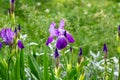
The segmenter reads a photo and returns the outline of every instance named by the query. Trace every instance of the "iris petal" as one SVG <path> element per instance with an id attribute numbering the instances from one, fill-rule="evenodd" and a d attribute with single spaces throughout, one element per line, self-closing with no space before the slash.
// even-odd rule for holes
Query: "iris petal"
<path id="1" fill-rule="evenodd" d="M 60 36 L 59 36 L 57 40 L 56 47 L 60 50 L 66 47 L 67 46 L 67 42 L 66 38 L 62 35 Z"/>
<path id="2" fill-rule="evenodd" d="M 60 21 L 59 29 L 64 29 L 65 23 L 63 19 Z"/>
<path id="3" fill-rule="evenodd" d="M 48 44 L 51 43 L 53 40 L 53 36 L 49 36 L 46 42 L 46 45 L 50 45 Z"/>
<path id="4" fill-rule="evenodd" d="M 56 24 L 55 22 L 52 22 L 50 26 L 49 31 L 51 36 L 57 36 L 58 34 L 58 30 L 55 28 Z"/>
<path id="5" fill-rule="evenodd" d="M 70 33 L 66 33 L 66 38 L 67 38 L 69 43 L 74 43 L 74 39 Z"/>

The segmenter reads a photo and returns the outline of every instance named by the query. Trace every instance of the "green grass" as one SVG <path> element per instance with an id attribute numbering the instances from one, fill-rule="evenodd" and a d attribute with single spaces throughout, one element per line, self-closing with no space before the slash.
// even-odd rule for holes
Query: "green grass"
<path id="1" fill-rule="evenodd" d="M 23 41 L 25 45 L 24 54 L 26 58 L 29 54 L 33 53 L 36 57 L 34 58 L 38 61 L 39 66 L 44 65 L 44 67 L 47 67 L 53 63 L 49 63 L 51 61 L 51 57 L 49 55 L 52 54 L 49 48 L 45 51 L 43 46 L 45 46 L 45 43 L 49 35 L 48 29 L 50 25 L 53 21 L 57 23 L 57 28 L 61 19 L 64 19 L 66 24 L 65 29 L 71 33 L 75 39 L 75 43 L 70 45 L 72 45 L 73 46 L 74 54 L 78 55 L 79 49 L 81 46 L 83 49 L 83 55 L 86 56 L 90 56 L 89 51 L 92 51 L 96 53 L 100 51 L 102 56 L 103 55 L 105 54 L 102 52 L 103 44 L 106 43 L 108 48 L 108 54 L 109 58 L 114 56 L 118 56 L 117 49 L 117 43 L 116 38 L 118 27 L 120 24 L 120 2 L 116 0 L 117 1 L 109 0 L 18 0 L 16 1 L 15 12 L 15 21 L 16 19 L 15 26 L 17 27 L 19 23 L 21 26 L 21 30 L 22 34 L 27 34 L 27 38 Z M 9 18 L 8 13 L 7 11 L 9 7 L 9 0 L 8 1 L 4 0 L 0 0 L 0 28 L 6 27 L 10 27 L 11 25 L 10 16 Z M 36 52 L 37 53 L 40 54 L 46 52 L 46 54 L 48 54 L 48 60 L 45 61 L 49 61 L 47 65 L 44 64 L 44 60 L 47 56 L 45 55 L 37 56 Z M 30 43 L 34 42 L 38 44 L 39 45 L 28 46 L 29 42 Z M 45 73 L 43 77 L 48 77 Z M 48 8 L 49 12 L 45 12 Z M 68 47 L 64 50 L 66 50 L 70 47 Z M 46 70 L 43 71 L 47 72 Z"/>

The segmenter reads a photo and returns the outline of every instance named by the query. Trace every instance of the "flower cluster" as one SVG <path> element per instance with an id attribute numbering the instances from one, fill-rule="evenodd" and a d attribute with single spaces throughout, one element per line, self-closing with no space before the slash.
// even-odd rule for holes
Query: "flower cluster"
<path id="1" fill-rule="evenodd" d="M 0 48 L 2 48 L 2 44 L 5 43 L 7 45 L 11 46 L 16 43 L 14 42 L 15 38 L 15 34 L 16 36 L 19 29 L 19 26 L 17 31 L 16 27 L 14 31 L 13 31 L 9 28 L 3 28 L 0 32 L 0 38 L 2 38 L 2 43 L 0 43 Z M 24 46 L 21 40 L 18 40 L 17 42 L 18 48 L 23 49 L 24 47 Z"/>
<path id="2" fill-rule="evenodd" d="M 55 28 L 56 24 L 55 22 L 52 22 L 49 29 L 50 35 L 47 40 L 46 43 L 46 45 L 49 45 L 52 41 L 53 43 L 54 37 L 57 37 L 56 44 L 56 48 L 60 50 L 64 48 L 69 44 L 67 43 L 74 43 L 74 39 L 70 33 L 64 29 L 65 23 L 63 19 L 62 21 L 61 19 L 60 24 L 58 29 Z"/>

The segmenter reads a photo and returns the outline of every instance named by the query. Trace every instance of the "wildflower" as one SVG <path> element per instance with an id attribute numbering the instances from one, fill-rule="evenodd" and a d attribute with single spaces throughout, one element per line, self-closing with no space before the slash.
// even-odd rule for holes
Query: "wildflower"
<path id="1" fill-rule="evenodd" d="M 65 30 L 64 31 L 64 27 L 65 23 L 64 20 L 61 20 L 60 24 L 58 29 L 55 28 L 56 24 L 54 22 L 51 24 L 49 29 L 50 35 L 48 38 L 47 42 L 46 40 L 46 45 L 50 45 L 48 44 L 50 43 L 54 40 L 54 36 L 58 37 L 57 38 L 56 44 L 56 48 L 60 50 L 66 47 L 68 43 L 74 43 L 74 39 L 70 33 Z"/>
<path id="2" fill-rule="evenodd" d="M 66 47 L 68 43 L 69 41 L 69 43 L 73 43 L 74 41 L 74 39 L 70 33 L 65 30 L 64 29 L 65 24 L 64 20 L 61 20 L 60 23 L 58 30 L 59 33 L 58 36 L 56 44 L 56 46 L 58 49 L 62 49 Z"/>
<path id="3" fill-rule="evenodd" d="M 24 47 L 24 46 L 21 40 L 18 40 L 18 48 L 23 49 Z"/>
<path id="4" fill-rule="evenodd" d="M 58 30 L 59 31 L 59 35 L 64 34 L 67 39 L 69 43 L 74 43 L 74 39 L 70 33 L 68 31 L 64 30 L 65 23 L 64 20 L 61 20 Z"/>
<path id="5" fill-rule="evenodd" d="M 57 49 L 57 47 L 55 50 L 54 57 L 57 58 L 59 57 L 59 53 Z"/>
<path id="6" fill-rule="evenodd" d="M 104 42 L 103 51 L 103 52 L 107 53 L 108 51 L 106 44 Z"/>
<path id="7" fill-rule="evenodd" d="M 8 45 L 12 45 L 13 44 L 14 36 L 14 32 L 9 28 L 4 28 L 0 31 L 0 35 L 4 42 Z"/>

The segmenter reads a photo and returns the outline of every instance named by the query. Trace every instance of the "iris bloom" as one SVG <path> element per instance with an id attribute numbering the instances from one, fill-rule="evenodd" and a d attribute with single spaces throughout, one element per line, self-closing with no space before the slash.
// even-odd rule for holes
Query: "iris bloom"
<path id="1" fill-rule="evenodd" d="M 0 36 L 7 45 L 12 45 L 13 44 L 14 36 L 14 32 L 9 28 L 3 28 L 0 32 Z"/>
<path id="2" fill-rule="evenodd" d="M 46 45 L 50 45 L 48 44 L 50 43 L 54 40 L 54 36 L 57 36 L 56 46 L 58 50 L 59 49 L 60 50 L 66 47 L 68 43 L 74 43 L 74 39 L 70 33 L 68 31 L 64 30 L 65 23 L 63 19 L 62 21 L 61 19 L 60 24 L 58 29 L 55 28 L 56 24 L 54 22 L 51 24 L 49 29 L 50 35 L 46 43 Z"/>

